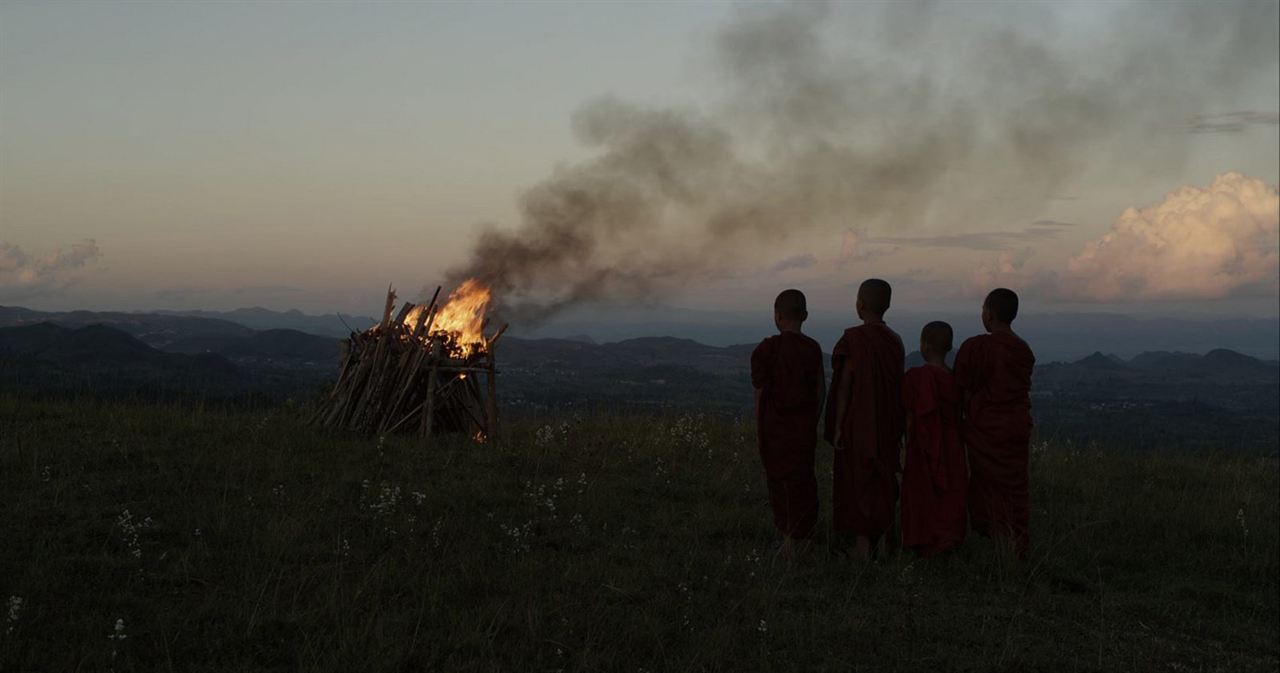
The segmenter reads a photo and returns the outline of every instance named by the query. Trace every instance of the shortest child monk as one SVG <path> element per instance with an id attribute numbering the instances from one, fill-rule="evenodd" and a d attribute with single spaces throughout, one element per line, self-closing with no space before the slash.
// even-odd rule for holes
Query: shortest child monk
<path id="1" fill-rule="evenodd" d="M 946 366 L 946 355 L 952 350 L 953 330 L 948 323 L 936 321 L 926 325 L 921 332 L 920 351 L 926 363 L 908 370 L 903 379 L 903 400 L 907 422 L 906 456 L 903 477 L 901 504 L 903 545 L 926 557 L 941 553 L 957 546 L 963 541 L 967 526 L 966 506 L 968 482 L 966 459 L 961 433 L 961 410 L 959 389 L 952 373 Z"/>
<path id="2" fill-rule="evenodd" d="M 764 468 L 774 523 L 783 536 L 782 554 L 790 555 L 805 547 L 813 535 L 819 508 L 815 475 L 815 452 L 818 424 L 826 391 L 822 349 L 818 343 L 801 332 L 801 325 L 807 318 L 806 298 L 799 290 L 789 289 L 779 294 L 774 303 L 774 322 L 780 334 L 764 339 L 751 355 L 751 377 L 755 392 L 758 445 Z"/>

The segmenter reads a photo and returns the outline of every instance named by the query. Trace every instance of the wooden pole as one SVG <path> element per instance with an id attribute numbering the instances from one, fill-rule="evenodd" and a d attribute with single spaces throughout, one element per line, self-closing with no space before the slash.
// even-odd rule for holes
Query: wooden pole
<path id="1" fill-rule="evenodd" d="M 422 422 L 420 430 L 420 435 L 424 441 L 431 438 L 435 412 L 437 373 L 441 344 L 439 340 L 431 339 L 431 367 L 428 375 L 427 398 L 425 402 L 426 410 L 422 417 Z"/>
<path id="2" fill-rule="evenodd" d="M 425 311 L 420 315 L 417 323 L 414 328 L 413 334 L 415 338 L 422 336 L 425 325 L 429 330 L 429 324 L 426 322 L 429 317 L 434 315 L 436 308 L 436 303 L 442 288 L 438 285 Z"/>
<path id="3" fill-rule="evenodd" d="M 493 336 L 486 340 L 486 351 L 492 352 L 494 346 L 498 340 L 505 332 L 508 328 L 510 324 L 504 324 Z"/>
<path id="4" fill-rule="evenodd" d="M 376 423 L 371 427 L 363 427 L 367 410 L 373 402 L 372 397 L 378 390 L 378 384 L 384 369 L 383 354 L 392 336 L 389 329 L 396 296 L 393 287 L 389 285 L 384 311 L 372 357 L 362 371 L 364 375 L 356 380 L 359 396 L 347 422 L 347 427 L 352 430 L 365 431 L 377 431 Z"/>
<path id="5" fill-rule="evenodd" d="M 391 423 L 402 404 L 411 398 L 412 389 L 417 381 L 422 361 L 430 351 L 430 346 L 416 346 L 424 334 L 424 328 L 429 328 L 429 321 L 436 312 L 436 302 L 442 288 L 438 286 L 429 303 L 423 305 L 426 309 L 420 312 L 412 328 L 410 341 L 416 345 L 407 351 L 408 355 L 401 363 L 399 372 L 393 382 L 391 390 L 391 401 L 387 411 L 384 415 L 384 427 Z"/>
<path id="6" fill-rule="evenodd" d="M 487 368 L 487 394 L 485 404 L 486 427 L 484 432 L 490 437 L 496 435 L 498 428 L 498 417 L 496 377 L 496 361 L 492 345 L 486 350 Z"/>

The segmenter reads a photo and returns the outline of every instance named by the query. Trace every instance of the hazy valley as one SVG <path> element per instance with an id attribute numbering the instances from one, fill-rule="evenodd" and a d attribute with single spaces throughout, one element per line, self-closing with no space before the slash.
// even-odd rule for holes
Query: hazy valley
<path id="1" fill-rule="evenodd" d="M 0 307 L 0 386 L 33 392 L 158 399 L 179 396 L 232 402 L 286 400 L 305 403 L 334 380 L 340 339 L 285 328 L 259 329 L 221 318 L 152 314 L 74 312 L 54 314 Z M 1280 364 L 1230 350 L 1215 349 L 1201 353 L 1146 351 L 1127 359 L 1099 352 L 1073 361 L 1055 362 L 1040 354 L 1033 393 L 1038 430 L 1042 438 L 1140 449 L 1218 448 L 1275 454 L 1280 430 Z M 754 343 L 718 347 L 676 337 L 644 337 L 599 344 L 584 336 L 572 339 L 505 337 L 498 352 L 500 394 L 505 413 L 521 417 L 617 411 L 696 412 L 743 418 L 750 410 L 749 358 Z M 317 318 L 294 313 L 256 313 L 257 325 L 317 324 Z M 910 354 L 907 365 L 919 364 L 918 354 Z"/>

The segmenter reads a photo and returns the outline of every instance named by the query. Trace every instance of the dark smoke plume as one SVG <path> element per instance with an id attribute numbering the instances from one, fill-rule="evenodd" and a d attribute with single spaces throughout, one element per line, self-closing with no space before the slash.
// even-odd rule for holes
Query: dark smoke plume
<path id="1" fill-rule="evenodd" d="M 557 170 L 522 196 L 522 221 L 514 230 L 490 229 L 481 233 L 468 262 L 447 274 L 451 285 L 472 276 L 492 285 L 504 317 L 527 323 L 540 320 L 573 303 L 610 298 L 644 300 L 728 270 L 797 232 L 819 229 L 966 231 L 1031 218 L 1068 180 L 1090 170 L 1122 180 L 1136 172 L 1178 171 L 1185 147 L 1175 139 L 1193 117 L 1231 104 L 1277 64 L 1277 5 L 1273 2 L 1094 6 L 1109 13 L 1092 33 L 1065 22 L 1050 5 L 948 5 L 927 3 L 856 6 L 858 17 L 815 4 L 746 7 L 720 32 L 712 55 L 726 89 L 714 112 L 651 108 L 608 98 L 585 104 L 571 120 L 578 140 L 600 152 L 588 161 Z"/>

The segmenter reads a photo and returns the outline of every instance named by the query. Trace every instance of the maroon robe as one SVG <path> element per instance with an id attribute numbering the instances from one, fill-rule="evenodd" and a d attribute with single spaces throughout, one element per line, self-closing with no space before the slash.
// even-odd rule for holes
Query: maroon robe
<path id="1" fill-rule="evenodd" d="M 882 322 L 853 327 L 846 330 L 832 352 L 833 378 L 826 413 L 826 439 L 831 442 L 834 438 L 839 394 L 845 363 L 852 363 L 851 391 L 841 433 L 843 449 L 835 452 L 833 487 L 833 527 L 836 531 L 871 537 L 880 535 L 891 529 L 898 492 L 899 457 L 904 426 L 901 391 L 905 355 L 903 345 L 898 335 Z"/>
<path id="2" fill-rule="evenodd" d="M 1028 547 L 1030 506 L 1028 464 L 1032 419 L 1029 393 L 1035 358 L 1028 345 L 1014 334 L 996 333 L 972 337 L 964 342 L 955 359 L 955 377 L 966 396 L 963 434 L 970 465 L 969 508 L 973 529 L 985 536 L 1011 539 L 1017 553 L 1024 555 Z"/>
<path id="3" fill-rule="evenodd" d="M 751 355 L 752 384 L 760 393 L 757 415 L 758 444 L 766 475 L 769 497 L 777 530 L 793 538 L 804 539 L 812 536 L 818 514 L 818 500 L 814 461 L 820 410 L 819 388 L 825 381 L 821 348 L 816 341 L 798 332 L 784 332 L 764 339 Z"/>
<path id="4" fill-rule="evenodd" d="M 907 434 L 901 508 L 903 544 L 927 557 L 955 547 L 963 541 L 967 526 L 966 504 L 968 483 L 968 473 L 961 432 L 959 391 L 952 373 L 944 367 L 928 364 L 910 369 L 903 378 L 903 404 L 911 420 Z"/>

